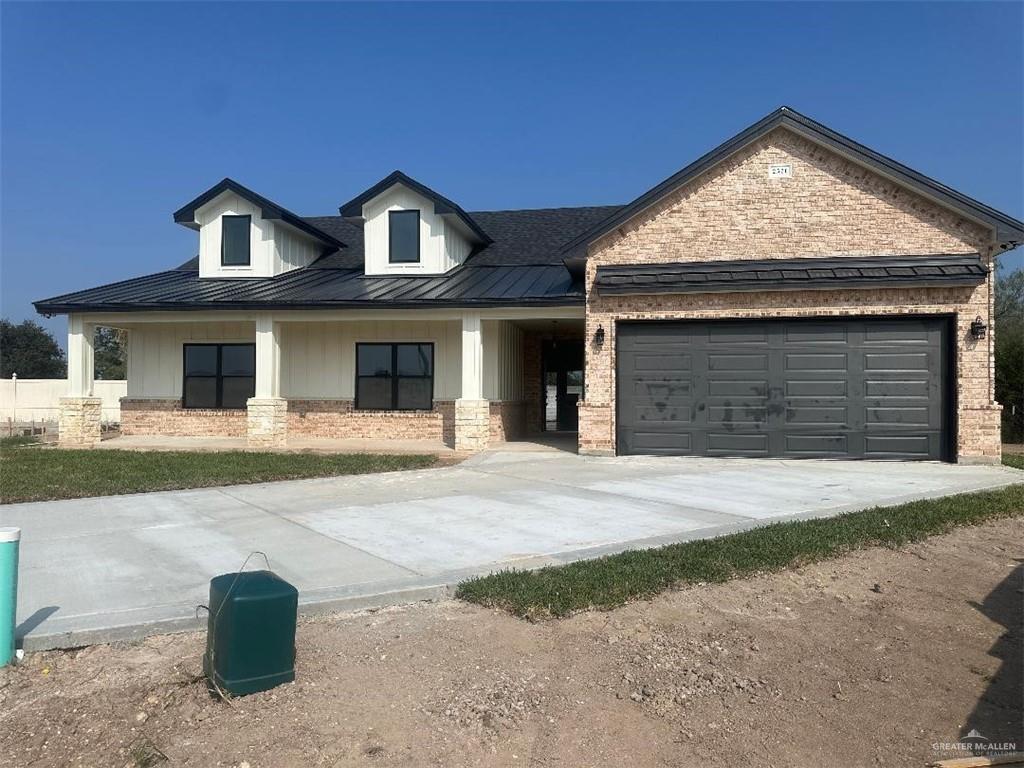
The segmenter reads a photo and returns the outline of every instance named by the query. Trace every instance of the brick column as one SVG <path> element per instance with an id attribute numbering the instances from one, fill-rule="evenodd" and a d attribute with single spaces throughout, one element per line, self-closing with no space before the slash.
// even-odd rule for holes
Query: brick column
<path id="1" fill-rule="evenodd" d="M 77 448 L 89 448 L 99 444 L 101 436 L 102 399 L 94 397 L 64 397 L 59 400 L 58 430 L 60 447 Z"/>
<path id="2" fill-rule="evenodd" d="M 250 398 L 247 402 L 247 447 L 255 449 L 277 448 L 284 447 L 287 442 L 287 400 L 280 398 Z"/>
<path id="3" fill-rule="evenodd" d="M 488 445 L 490 433 L 490 405 L 488 400 L 479 400 L 457 399 L 455 403 L 455 450 L 470 451 L 477 451 L 485 449 Z"/>
<path id="4" fill-rule="evenodd" d="M 462 320 L 461 347 L 462 382 L 461 397 L 455 401 L 455 446 L 457 450 L 475 451 L 486 449 L 489 439 L 489 418 L 490 412 L 489 401 L 483 398 L 483 344 L 482 323 L 480 314 L 475 312 L 466 312 Z"/>

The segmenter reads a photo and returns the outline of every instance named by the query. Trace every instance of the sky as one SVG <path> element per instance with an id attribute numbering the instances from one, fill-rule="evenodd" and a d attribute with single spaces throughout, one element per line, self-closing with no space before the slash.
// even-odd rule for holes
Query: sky
<path id="1" fill-rule="evenodd" d="M 15 320 L 38 318 L 65 343 L 66 321 L 36 317 L 31 301 L 173 267 L 196 255 L 197 234 L 172 222 L 172 212 L 227 175 L 301 215 L 327 215 L 397 167 L 471 211 L 625 203 L 784 103 L 881 152 L 1019 219 L 1024 212 L 1024 3 L 407 4 L 261 3 L 0 3 L 0 315 Z M 1003 260 L 1010 267 L 1024 266 L 1023 247 Z"/>

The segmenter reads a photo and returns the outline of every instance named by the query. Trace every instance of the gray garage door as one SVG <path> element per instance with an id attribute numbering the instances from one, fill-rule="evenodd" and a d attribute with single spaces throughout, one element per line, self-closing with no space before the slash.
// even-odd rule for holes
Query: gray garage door
<path id="1" fill-rule="evenodd" d="M 951 451 L 949 320 L 945 318 L 855 319 L 621 323 L 617 330 L 617 449 L 620 454 L 654 454 L 718 456 L 949 459 Z"/>

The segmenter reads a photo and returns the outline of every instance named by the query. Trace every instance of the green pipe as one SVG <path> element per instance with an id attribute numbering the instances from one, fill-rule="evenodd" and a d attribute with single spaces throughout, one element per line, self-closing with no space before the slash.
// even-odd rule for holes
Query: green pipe
<path id="1" fill-rule="evenodd" d="M 15 635 L 19 546 L 21 532 L 19 528 L 9 527 L 0 527 L 0 666 L 4 666 L 13 662 L 15 655 Z"/>

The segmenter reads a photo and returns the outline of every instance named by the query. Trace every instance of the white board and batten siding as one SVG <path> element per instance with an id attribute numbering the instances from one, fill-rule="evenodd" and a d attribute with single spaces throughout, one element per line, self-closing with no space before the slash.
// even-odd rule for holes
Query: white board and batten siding
<path id="1" fill-rule="evenodd" d="M 398 183 L 363 205 L 364 233 L 365 273 L 371 275 L 442 274 L 462 264 L 471 252 L 472 244 L 456 217 L 434 214 L 434 202 Z M 389 211 L 418 210 L 420 215 L 420 261 L 416 263 L 389 264 Z"/>
<path id="2" fill-rule="evenodd" d="M 281 221 L 264 219 L 260 208 L 247 200 L 231 192 L 225 192 L 195 211 L 195 219 L 199 227 L 199 275 L 204 278 L 219 277 L 268 277 L 306 266 L 319 257 L 323 249 L 322 244 Z M 250 264 L 246 266 L 225 266 L 221 264 L 221 222 L 224 215 L 251 215 L 250 240 Z"/>
<path id="3" fill-rule="evenodd" d="M 251 322 L 198 322 L 194 323 L 140 324 L 128 327 L 128 384 L 127 397 L 134 399 L 176 399 L 181 397 L 183 380 L 183 344 L 188 343 L 253 343 L 255 338 L 255 324 Z"/>
<path id="4" fill-rule="evenodd" d="M 356 344 L 360 342 L 431 342 L 434 346 L 434 400 L 454 400 L 461 396 L 461 323 L 457 321 L 374 321 L 288 322 L 281 325 L 281 396 L 293 399 L 353 399 L 355 394 Z M 187 343 L 254 343 L 255 325 L 251 322 L 202 322 L 196 323 L 141 324 L 129 327 L 127 397 L 135 399 L 176 399 L 181 397 L 183 373 L 183 345 Z M 484 397 L 490 400 L 521 400 L 523 396 L 523 332 L 510 322 L 484 320 L 483 325 L 484 365 Z"/>

